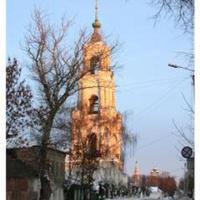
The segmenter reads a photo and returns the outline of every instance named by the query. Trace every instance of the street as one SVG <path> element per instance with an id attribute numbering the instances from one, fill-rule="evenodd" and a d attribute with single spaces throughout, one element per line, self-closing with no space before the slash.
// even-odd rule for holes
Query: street
<path id="1" fill-rule="evenodd" d="M 146 197 L 142 198 L 138 198 L 132 197 L 134 198 L 121 198 L 111 199 L 113 200 L 155 200 L 155 198 L 150 198 Z M 192 200 L 189 198 L 184 197 L 182 198 L 174 199 L 175 200 Z M 174 200 L 172 198 L 166 197 L 162 198 L 158 200 Z M 106 199 L 109 200 L 110 200 L 110 199 Z"/>
<path id="2" fill-rule="evenodd" d="M 152 194 L 148 197 L 130 197 L 128 198 L 124 197 L 120 197 L 113 199 L 105 199 L 108 200 L 157 200 L 155 199 L 160 200 L 192 200 L 191 198 L 187 197 L 177 197 L 177 196 L 173 198 L 171 197 L 161 197 L 163 196 L 159 193 L 150 193 Z"/>
<path id="3" fill-rule="evenodd" d="M 170 197 L 156 198 L 149 197 L 139 198 L 134 197 L 130 198 L 126 198 L 120 197 L 122 198 L 117 198 L 113 199 L 112 200 L 153 200 L 157 199 L 162 200 L 192 200 L 192 199 L 187 197 L 175 198 L 174 199 Z M 105 199 L 108 200 L 110 200 L 112 199 L 108 199 Z"/>

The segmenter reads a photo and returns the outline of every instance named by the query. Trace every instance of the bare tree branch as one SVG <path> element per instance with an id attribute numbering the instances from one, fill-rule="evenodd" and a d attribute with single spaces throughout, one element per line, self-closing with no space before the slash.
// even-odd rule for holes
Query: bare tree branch
<path id="1" fill-rule="evenodd" d="M 178 25 L 185 31 L 183 32 L 193 33 L 194 25 L 194 20 L 193 22 L 194 14 L 194 0 L 151 0 L 150 3 L 150 4 L 154 6 L 157 10 L 153 18 L 157 21 L 162 15 L 163 14 L 166 16 L 173 17 L 177 25 Z"/>
<path id="2" fill-rule="evenodd" d="M 36 9 L 33 15 L 33 22 L 29 27 L 25 39 L 24 49 L 30 59 L 31 63 L 30 67 L 32 72 L 33 78 L 38 83 L 38 94 L 40 95 L 38 108 L 34 112 L 37 116 L 38 120 L 38 124 L 37 128 L 40 127 L 39 131 L 41 135 L 40 169 L 41 173 L 40 178 L 41 182 L 41 186 L 40 200 L 44 200 L 49 199 L 49 195 L 51 195 L 51 191 L 45 191 L 46 183 L 50 184 L 46 177 L 48 173 L 47 149 L 48 145 L 52 143 L 51 133 L 58 131 L 62 135 L 70 129 L 70 119 L 67 126 L 59 115 L 62 116 L 61 111 L 67 100 L 79 90 L 81 89 L 78 84 L 81 79 L 89 73 L 91 69 L 83 68 L 84 64 L 83 50 L 88 40 L 85 30 L 81 30 L 77 39 L 71 47 L 71 43 L 68 40 L 68 35 L 72 22 L 62 19 L 59 28 L 54 28 L 55 26 L 49 23 L 40 10 Z M 112 52 L 114 48 L 110 48 L 107 56 Z"/>

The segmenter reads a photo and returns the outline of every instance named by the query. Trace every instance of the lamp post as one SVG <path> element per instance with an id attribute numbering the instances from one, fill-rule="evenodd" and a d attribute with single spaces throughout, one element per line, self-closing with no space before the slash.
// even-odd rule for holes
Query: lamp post
<path id="1" fill-rule="evenodd" d="M 191 157 L 193 153 L 193 152 L 192 148 L 188 147 L 184 147 L 181 152 L 183 156 L 184 157 L 188 160 L 185 162 L 184 169 L 185 169 L 184 174 L 185 178 L 184 176 L 184 191 L 187 195 L 188 191 L 188 173 L 193 174 L 194 172 L 194 155 L 191 159 Z M 180 66 L 173 64 L 168 64 L 168 66 L 174 68 L 178 68 L 186 70 L 192 72 L 191 78 L 192 76 L 192 83 L 194 89 L 195 83 L 195 79 L 194 70 L 189 68 Z M 184 156 L 183 151 L 183 150 L 187 150 L 189 149 L 190 151 L 190 156 L 189 154 Z M 192 191 L 193 195 L 194 193 L 194 191 Z M 185 152 L 185 153 L 189 153 L 187 152 L 189 151 Z M 192 189 L 194 190 L 194 188 Z"/>
<path id="2" fill-rule="evenodd" d="M 173 64 L 168 64 L 168 66 L 174 68 L 178 68 L 183 69 L 188 71 L 193 72 L 192 77 L 192 84 L 194 87 L 195 83 L 195 79 L 194 70 L 189 68 L 180 66 Z"/>

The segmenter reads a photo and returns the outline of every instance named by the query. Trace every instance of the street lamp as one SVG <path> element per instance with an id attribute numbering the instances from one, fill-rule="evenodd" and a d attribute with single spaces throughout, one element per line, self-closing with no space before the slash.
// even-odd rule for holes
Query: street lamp
<path id="1" fill-rule="evenodd" d="M 195 79 L 194 70 L 189 68 L 180 66 L 173 64 L 168 64 L 169 67 L 176 68 L 180 68 L 188 71 L 193 72 L 192 77 L 192 81 L 193 87 L 195 83 Z"/>
<path id="2" fill-rule="evenodd" d="M 181 68 L 188 71 L 194 72 L 194 70 L 189 68 L 180 66 L 173 64 L 168 64 L 169 67 L 176 68 Z"/>
<path id="3" fill-rule="evenodd" d="M 194 172 L 194 155 L 192 158 L 193 150 L 193 149 L 187 146 L 183 148 L 181 152 L 183 157 L 187 159 L 187 166 L 186 166 L 186 162 L 185 165 L 184 169 L 186 170 L 186 167 L 187 167 L 189 173 L 190 171 L 190 174 L 193 174 Z M 172 64 L 168 64 L 169 67 L 175 68 L 179 68 L 192 72 L 192 81 L 193 89 L 195 84 L 195 79 L 194 70 L 189 68 L 176 65 Z M 186 171 L 185 171 L 184 176 L 185 174 L 184 186 L 184 190 L 187 195 L 188 189 L 188 174 L 186 174 Z M 194 188 L 192 189 L 194 190 Z M 194 195 L 194 191 L 193 192 Z"/>

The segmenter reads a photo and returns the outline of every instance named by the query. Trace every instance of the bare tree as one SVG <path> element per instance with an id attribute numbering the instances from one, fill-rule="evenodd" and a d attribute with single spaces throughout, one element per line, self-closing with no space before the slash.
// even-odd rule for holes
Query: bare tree
<path id="1" fill-rule="evenodd" d="M 19 134 L 23 132 L 27 127 L 31 127 L 34 125 L 34 121 L 31 117 L 32 109 L 33 111 L 32 102 L 32 93 L 29 85 L 25 83 L 25 81 L 24 80 L 20 80 L 21 72 L 21 67 L 19 67 L 16 59 L 13 59 L 13 62 L 9 57 L 8 62 L 8 63 L 6 67 L 6 139 L 11 138 L 15 136 L 19 136 Z"/>
<path id="2" fill-rule="evenodd" d="M 178 26 L 186 33 L 187 33 L 191 34 L 193 39 L 194 19 L 194 0 L 150 0 L 150 4 L 156 8 L 156 12 L 154 16 L 155 22 L 164 14 L 166 16 L 173 17 L 173 18 Z M 192 124 L 186 131 L 186 128 L 181 127 L 176 124 L 175 120 L 173 120 L 173 124 L 175 128 L 176 132 L 174 134 L 179 138 L 179 142 L 182 147 L 184 143 L 185 143 L 193 147 L 194 145 L 193 136 L 194 130 Z M 189 50 L 189 52 L 180 52 L 179 54 L 183 56 L 188 62 L 188 68 L 190 69 L 194 67 L 194 55 L 193 51 Z M 184 95 L 182 94 L 183 99 L 186 105 L 187 112 L 190 116 L 190 121 L 194 120 L 193 114 L 194 116 L 194 110 L 192 104 L 188 102 L 188 101 Z M 194 80 L 194 75 L 192 75 L 193 83 L 194 85 L 195 78 Z M 191 135 L 187 135 L 189 131 Z"/>
<path id="3" fill-rule="evenodd" d="M 151 4 L 157 9 L 156 13 L 154 16 L 154 17 L 156 20 L 160 18 L 162 15 L 163 14 L 166 16 L 173 17 L 175 21 L 184 31 L 189 33 L 193 33 L 194 25 L 194 0 L 151 0 Z"/>
<path id="4" fill-rule="evenodd" d="M 182 127 L 178 125 L 174 119 L 172 122 L 175 128 L 175 132 L 172 133 L 178 138 L 178 142 L 181 147 L 181 148 L 186 145 L 188 145 L 194 148 L 194 116 L 194 112 L 193 105 L 189 102 L 188 101 L 184 95 L 183 93 L 182 96 L 182 97 L 186 105 L 186 107 L 185 109 L 187 113 L 190 124 L 188 122 L 187 127 Z"/>
<path id="5" fill-rule="evenodd" d="M 83 59 L 82 50 L 86 40 L 85 32 L 81 30 L 78 40 L 75 42 L 73 47 L 68 46 L 67 41 L 67 35 L 72 21 L 66 21 L 62 19 L 60 27 L 57 28 L 48 22 L 43 15 L 41 11 L 36 9 L 33 15 L 33 22 L 28 29 L 26 35 L 24 49 L 31 61 L 31 68 L 34 80 L 37 82 L 38 90 L 38 101 L 39 107 L 36 111 L 39 123 L 37 127 L 42 136 L 41 141 L 40 164 L 40 179 L 41 183 L 40 200 L 48 200 L 50 197 L 52 192 L 48 175 L 47 148 L 50 143 L 50 137 L 52 130 L 55 126 L 56 120 L 58 120 L 57 115 L 68 98 L 78 90 L 78 82 L 87 72 L 82 70 Z"/>
<path id="6" fill-rule="evenodd" d="M 123 115 L 123 152 L 124 156 L 123 156 L 125 161 L 129 159 L 129 157 L 134 155 L 134 151 L 137 144 L 137 134 L 133 132 L 133 131 L 128 128 L 128 122 L 129 114 L 128 112 L 124 112 Z"/>
<path id="7" fill-rule="evenodd" d="M 33 111 L 38 121 L 37 126 L 34 127 L 41 136 L 40 169 L 40 179 L 41 183 L 40 200 L 45 200 L 49 199 L 52 193 L 48 173 L 48 162 L 46 158 L 48 146 L 52 144 L 52 139 L 51 135 L 57 131 L 60 133 L 63 132 L 70 132 L 71 128 L 70 120 L 67 116 L 67 123 L 65 120 L 67 108 L 69 112 L 69 107 L 66 108 L 66 103 L 78 90 L 83 89 L 78 86 L 79 80 L 83 78 L 86 74 L 91 73 L 91 69 L 87 66 L 83 68 L 84 64 L 83 54 L 85 45 L 88 41 L 85 31 L 81 31 L 77 40 L 72 46 L 68 39 L 68 33 L 71 26 L 71 21 L 65 21 L 63 18 L 59 27 L 56 26 L 49 23 L 47 18 L 45 18 L 41 11 L 36 9 L 33 15 L 33 22 L 29 27 L 26 35 L 24 49 L 31 61 L 30 67 L 33 75 L 33 79 L 36 81 L 38 88 L 37 92 L 38 96 L 38 103 L 39 107 Z M 99 56 L 107 56 L 114 50 L 117 45 L 116 44 L 107 52 Z"/>
<path id="8" fill-rule="evenodd" d="M 174 177 L 170 176 L 166 177 L 159 177 L 159 187 L 163 192 L 168 194 L 168 195 L 173 197 L 175 192 L 177 188 L 177 185 Z"/>

